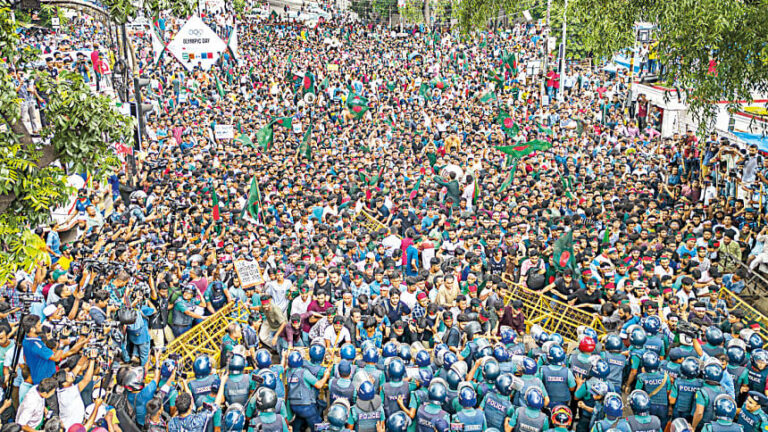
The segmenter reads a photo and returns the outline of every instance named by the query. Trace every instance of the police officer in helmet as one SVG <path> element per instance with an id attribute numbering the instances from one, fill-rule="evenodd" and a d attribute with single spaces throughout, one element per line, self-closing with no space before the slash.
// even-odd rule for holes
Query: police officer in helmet
<path id="1" fill-rule="evenodd" d="M 712 421 L 704 425 L 702 429 L 703 432 L 744 432 L 743 427 L 739 424 L 733 421 L 737 413 L 737 406 L 735 400 L 730 396 L 726 394 L 720 394 L 715 398 L 714 405 L 714 410 L 715 420 Z"/>

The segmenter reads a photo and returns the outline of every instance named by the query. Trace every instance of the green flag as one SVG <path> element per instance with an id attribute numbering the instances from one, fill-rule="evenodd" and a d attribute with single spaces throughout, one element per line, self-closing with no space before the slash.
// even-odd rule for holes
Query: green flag
<path id="1" fill-rule="evenodd" d="M 311 160 L 312 158 L 311 152 L 311 148 L 309 144 L 309 140 L 311 136 L 312 128 L 312 124 L 308 125 L 308 126 L 298 150 L 299 156 Z"/>
<path id="2" fill-rule="evenodd" d="M 491 91 L 485 94 L 479 99 L 481 103 L 486 103 L 497 100 L 497 96 L 496 96 L 495 92 Z"/>
<path id="3" fill-rule="evenodd" d="M 555 269 L 560 272 L 564 271 L 566 269 L 573 269 L 575 264 L 573 248 L 573 235 L 572 231 L 567 231 L 569 232 L 562 236 L 553 244 L 553 258 Z"/>
<path id="4" fill-rule="evenodd" d="M 501 85 L 504 81 L 500 73 L 492 69 L 488 72 L 487 77 L 489 81 L 494 81 L 497 85 Z"/>
<path id="5" fill-rule="evenodd" d="M 386 87 L 388 90 L 389 91 L 394 91 L 396 87 L 396 81 L 387 81 L 386 83 Z"/>
<path id="6" fill-rule="evenodd" d="M 244 134 L 241 133 L 239 136 L 234 139 L 234 142 L 243 145 L 253 148 L 255 146 L 254 145 L 252 141 L 248 135 Z"/>
<path id="7" fill-rule="evenodd" d="M 276 117 L 274 118 L 273 118 L 270 124 L 273 125 L 275 124 L 279 126 L 283 127 L 287 129 L 291 129 L 292 127 L 292 117 Z"/>
<path id="8" fill-rule="evenodd" d="M 305 72 L 301 85 L 302 95 L 309 93 L 316 94 L 315 87 L 315 78 L 313 74 L 309 72 Z"/>
<path id="9" fill-rule="evenodd" d="M 440 78 L 434 78 L 430 83 L 432 87 L 441 91 L 446 90 L 449 85 L 449 83 Z"/>
<path id="10" fill-rule="evenodd" d="M 216 78 L 216 85 L 217 91 L 220 97 L 223 98 L 224 96 L 224 92 L 221 81 L 219 79 L 217 75 Z"/>
<path id="11" fill-rule="evenodd" d="M 506 111 L 500 110 L 496 121 L 501 127 L 504 132 L 507 136 L 514 137 L 519 133 L 519 127 L 512 118 Z"/>
<path id="12" fill-rule="evenodd" d="M 415 185 L 411 191 L 409 195 L 409 199 L 413 200 L 416 196 L 420 187 L 420 185 L 423 175 L 420 175 Z"/>
<path id="13" fill-rule="evenodd" d="M 502 67 L 504 71 L 509 73 L 513 77 L 517 75 L 517 64 L 516 57 L 514 53 L 508 55 L 505 51 L 502 62 Z"/>
<path id="14" fill-rule="evenodd" d="M 524 157 L 536 151 L 542 151 L 547 150 L 552 147 L 552 144 L 548 142 L 540 140 L 534 140 L 521 144 L 515 144 L 506 146 L 496 147 L 496 149 L 506 154 L 516 158 Z"/>
<path id="15" fill-rule="evenodd" d="M 216 192 L 215 189 L 212 189 L 212 199 L 213 217 L 214 221 L 218 221 L 220 218 L 220 209 L 218 197 Z"/>
<path id="16" fill-rule="evenodd" d="M 541 133 L 543 133 L 548 136 L 553 136 L 553 132 L 552 129 L 546 128 L 544 126 L 540 125 L 538 127 L 538 131 Z"/>
<path id="17" fill-rule="evenodd" d="M 478 182 L 478 177 L 476 174 L 474 177 L 474 187 L 472 201 L 473 199 L 473 206 L 476 206 L 478 201 L 479 201 L 480 195 L 480 190 Z"/>
<path id="18" fill-rule="evenodd" d="M 263 150 L 267 150 L 273 141 L 273 128 L 271 124 L 269 124 L 258 131 L 256 135 L 257 143 Z"/>
<path id="19" fill-rule="evenodd" d="M 362 117 L 369 109 L 367 99 L 359 95 L 355 94 L 351 94 L 348 98 L 346 103 L 347 107 L 354 116 L 358 119 Z"/>
<path id="20" fill-rule="evenodd" d="M 261 199 L 259 187 L 258 183 L 255 176 L 254 176 L 251 183 L 248 198 L 246 205 L 246 209 L 251 216 L 254 220 L 258 220 L 258 216 L 261 210 Z"/>
<path id="21" fill-rule="evenodd" d="M 512 164 L 507 178 L 500 186 L 498 192 L 501 193 L 509 187 L 512 183 L 513 182 L 516 171 L 517 165 L 517 160 L 515 159 Z"/>
<path id="22" fill-rule="evenodd" d="M 321 91 L 323 91 L 328 88 L 329 84 L 329 80 L 327 76 L 326 76 L 320 84 L 319 87 Z"/>
<path id="23" fill-rule="evenodd" d="M 429 87 L 427 83 L 422 83 L 420 87 L 419 88 L 419 96 L 420 96 L 426 99 L 429 99 Z"/>

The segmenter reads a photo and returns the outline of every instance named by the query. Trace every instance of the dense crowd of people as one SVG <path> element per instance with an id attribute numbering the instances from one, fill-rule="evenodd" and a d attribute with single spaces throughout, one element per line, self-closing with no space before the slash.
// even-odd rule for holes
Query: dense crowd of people
<path id="1" fill-rule="evenodd" d="M 120 173 L 94 175 L 78 193 L 67 221 L 36 228 L 52 259 L 7 281 L 0 304 L 0 351 L 4 393 L 1 431 L 315 431 L 352 429 L 358 431 L 651 432 L 655 431 L 768 432 L 768 357 L 759 325 L 719 296 L 722 288 L 740 294 L 748 272 L 768 263 L 761 184 L 767 181 L 759 149 L 692 132 L 661 138 L 659 113 L 646 99 L 630 95 L 626 76 L 572 63 L 564 74 L 539 69 L 544 43 L 542 27 L 532 22 L 464 36 L 451 29 L 410 26 L 401 34 L 333 12 L 333 18 L 306 26 L 277 15 L 251 20 L 208 13 L 202 18 L 226 41 L 237 23 L 238 50 L 225 52 L 209 71 L 165 52 L 155 63 L 150 33 L 168 43 L 185 21 L 166 15 L 131 35 L 142 75 L 152 80 L 143 97 L 156 107 L 147 117 L 144 145 Z M 109 70 L 104 35 L 87 26 L 73 26 L 31 42 L 49 54 L 45 71 L 77 70 L 102 93 L 110 89 L 101 73 Z M 222 339 L 220 356 L 199 355 L 191 366 L 164 350 L 170 342 L 232 303 L 249 309 L 247 323 L 231 323 Z M 556 310 L 581 312 L 597 317 L 595 327 L 581 326 L 565 338 L 528 311 L 511 291 L 544 297 Z M 32 132 L 45 126 L 44 110 L 32 110 L 35 84 L 20 77 L 19 90 Z M 257 263 L 259 279 L 241 279 L 240 262 Z M 236 139 L 216 138 L 216 125 L 233 125 Z M 85 36 L 80 55 L 61 55 Z"/>

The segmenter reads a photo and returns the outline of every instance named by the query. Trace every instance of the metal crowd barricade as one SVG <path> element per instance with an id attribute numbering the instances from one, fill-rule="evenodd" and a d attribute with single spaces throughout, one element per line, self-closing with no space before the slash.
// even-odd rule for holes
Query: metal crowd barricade
<path id="1" fill-rule="evenodd" d="M 752 322 L 760 324 L 759 328 L 756 330 L 765 342 L 768 343 L 768 317 L 762 314 L 736 294 L 724 287 L 721 287 L 719 294 L 719 298 L 725 301 L 730 311 L 737 309 L 741 309 L 744 313 L 745 319 L 748 323 Z"/>
<path id="2" fill-rule="evenodd" d="M 365 220 L 363 224 L 369 231 L 373 232 L 377 231 L 382 228 L 387 228 L 384 224 L 375 218 L 364 209 L 361 209 L 360 214 L 364 216 Z"/>
<path id="3" fill-rule="evenodd" d="M 158 357 L 160 363 L 172 356 L 178 356 L 178 362 L 181 372 L 189 375 L 192 371 L 192 365 L 197 355 L 206 354 L 212 359 L 214 365 L 218 365 L 220 356 L 222 339 L 228 327 L 232 322 L 247 323 L 249 312 L 248 306 L 241 302 L 228 304 L 209 317 L 169 343 L 164 351 Z"/>
<path id="4" fill-rule="evenodd" d="M 526 325 L 528 330 L 536 323 L 549 333 L 557 332 L 562 335 L 564 339 L 574 342 L 579 340 L 578 327 L 583 326 L 594 328 L 600 337 L 607 333 L 605 328 L 598 314 L 585 311 L 529 289 L 513 281 L 506 273 L 503 277 L 511 289 L 500 292 L 505 298 L 505 304 L 515 300 L 520 300 L 523 305 L 523 309 L 526 319 Z"/>

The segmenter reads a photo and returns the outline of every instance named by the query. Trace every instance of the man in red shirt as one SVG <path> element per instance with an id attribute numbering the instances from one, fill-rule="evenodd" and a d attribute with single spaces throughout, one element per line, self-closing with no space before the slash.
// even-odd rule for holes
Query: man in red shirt
<path id="1" fill-rule="evenodd" d="M 94 72 L 97 91 L 100 91 L 100 87 L 101 71 L 102 69 L 101 64 L 102 60 L 100 58 L 99 46 L 98 42 L 94 42 L 93 49 L 90 55 Z"/>
<path id="2" fill-rule="evenodd" d="M 547 93 L 550 101 L 557 97 L 557 93 L 559 88 L 560 83 L 559 79 L 560 75 L 553 69 L 546 74 L 547 80 L 546 84 L 547 88 Z"/>

